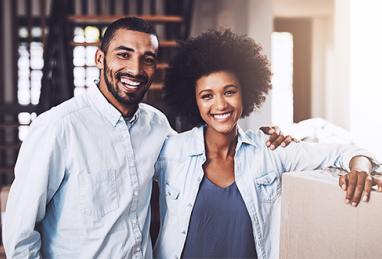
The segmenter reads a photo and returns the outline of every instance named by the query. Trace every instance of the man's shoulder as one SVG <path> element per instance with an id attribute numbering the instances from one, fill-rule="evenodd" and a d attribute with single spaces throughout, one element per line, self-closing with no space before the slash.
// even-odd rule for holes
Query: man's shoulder
<path id="1" fill-rule="evenodd" d="M 167 118 L 163 112 L 162 112 L 158 109 L 148 104 L 142 103 L 141 104 L 140 102 L 139 107 L 143 116 L 153 119 L 161 121 L 168 122 Z"/>
<path id="2" fill-rule="evenodd" d="M 159 134 L 160 129 L 164 130 L 166 135 L 172 135 L 176 133 L 172 128 L 165 114 L 156 108 L 150 105 L 142 103 L 140 103 L 139 106 L 140 112 L 139 116 L 143 116 L 143 121 L 148 122 L 151 126 L 156 128 L 156 132 Z"/>
<path id="3" fill-rule="evenodd" d="M 52 125 L 56 124 L 64 120 L 64 118 L 72 115 L 78 112 L 80 112 L 86 109 L 90 106 L 86 99 L 87 98 L 84 95 L 80 96 L 73 97 L 67 100 L 56 106 L 55 106 L 39 115 L 33 122 L 35 124 L 43 124 L 48 123 L 46 124 Z"/>

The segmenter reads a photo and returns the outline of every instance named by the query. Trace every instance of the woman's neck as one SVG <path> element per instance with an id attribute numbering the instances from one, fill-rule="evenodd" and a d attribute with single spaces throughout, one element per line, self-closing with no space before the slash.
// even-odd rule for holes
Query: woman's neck
<path id="1" fill-rule="evenodd" d="M 204 136 L 205 142 L 206 154 L 207 158 L 223 158 L 225 159 L 230 157 L 233 158 L 235 154 L 236 145 L 237 143 L 237 139 L 238 135 L 236 125 L 231 132 L 227 133 L 221 133 L 211 129 L 207 126 L 205 129 Z"/>

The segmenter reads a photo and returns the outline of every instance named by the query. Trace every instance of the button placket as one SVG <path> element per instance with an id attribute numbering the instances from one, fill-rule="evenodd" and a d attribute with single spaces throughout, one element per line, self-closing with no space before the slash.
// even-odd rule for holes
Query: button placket
<path id="1" fill-rule="evenodd" d="M 127 152 L 128 172 L 130 180 L 130 185 L 133 191 L 131 200 L 131 204 L 129 212 L 129 218 L 131 219 L 132 225 L 131 223 L 133 235 L 135 240 L 135 253 L 138 259 L 142 257 L 142 251 L 141 246 L 142 238 L 141 231 L 139 227 L 138 215 L 137 214 L 138 207 L 139 187 L 139 182 L 137 170 L 135 163 L 135 158 L 130 137 L 129 131 L 127 126 L 125 124 L 125 131 L 123 135 L 127 148 L 126 147 Z"/>

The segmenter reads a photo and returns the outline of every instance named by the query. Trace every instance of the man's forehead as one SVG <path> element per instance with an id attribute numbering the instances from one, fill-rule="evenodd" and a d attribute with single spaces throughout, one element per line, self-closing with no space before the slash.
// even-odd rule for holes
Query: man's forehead
<path id="1" fill-rule="evenodd" d="M 116 30 L 111 41 L 111 45 L 115 45 L 113 46 L 116 47 L 119 45 L 124 45 L 135 48 L 149 48 L 155 51 L 158 49 L 159 43 L 157 38 L 155 35 L 143 32 L 136 31 L 132 30 L 123 29 L 120 29 Z"/>

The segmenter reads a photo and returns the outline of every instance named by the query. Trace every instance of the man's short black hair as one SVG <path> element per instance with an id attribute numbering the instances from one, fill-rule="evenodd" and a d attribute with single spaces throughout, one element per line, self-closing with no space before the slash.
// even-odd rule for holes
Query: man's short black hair
<path id="1" fill-rule="evenodd" d="M 196 103 L 195 90 L 196 81 L 202 77 L 218 71 L 228 71 L 234 74 L 239 81 L 242 93 L 243 109 L 242 117 L 248 116 L 255 108 L 259 108 L 265 100 L 265 96 L 271 88 L 271 73 L 269 63 L 266 57 L 262 53 L 262 48 L 252 39 L 244 35 L 240 36 L 228 30 L 224 31 L 209 31 L 197 37 L 180 43 L 179 49 L 177 53 L 170 63 L 170 66 L 167 72 L 165 82 L 165 99 L 169 107 L 173 109 L 175 113 L 184 117 L 190 122 L 192 126 L 199 126 L 205 123 L 201 117 Z"/>
<path id="2" fill-rule="evenodd" d="M 109 25 L 108 26 L 101 40 L 101 42 L 100 49 L 105 53 L 107 52 L 110 42 L 111 41 L 113 37 L 115 32 L 119 29 L 131 30 L 141 32 L 147 33 L 153 35 L 154 35 L 158 38 L 156 31 L 152 23 L 136 17 L 126 17 L 117 20 L 113 22 Z"/>

